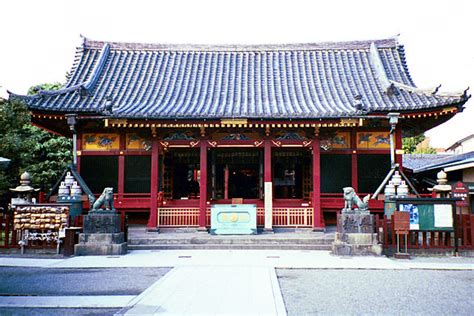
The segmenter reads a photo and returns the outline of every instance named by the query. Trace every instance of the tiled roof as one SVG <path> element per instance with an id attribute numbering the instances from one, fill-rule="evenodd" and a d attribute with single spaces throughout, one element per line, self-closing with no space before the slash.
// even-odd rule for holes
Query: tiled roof
<path id="1" fill-rule="evenodd" d="M 403 155 L 403 167 L 412 170 L 414 173 L 418 173 L 431 170 L 442 169 L 449 166 L 470 162 L 474 162 L 474 151 L 467 153 L 458 155 L 450 154 L 407 154 Z"/>
<path id="2" fill-rule="evenodd" d="M 398 44 L 397 39 L 310 44 L 270 45 L 172 45 L 100 42 L 85 39 L 83 45 L 79 47 L 69 80 L 63 88 L 57 91 L 41 91 L 37 96 L 29 97 L 14 95 L 9 96 L 24 98 L 30 109 L 54 112 L 82 112 L 97 113 L 119 118 L 260 118 L 267 119 L 290 118 L 320 118 L 343 117 L 377 112 L 404 111 L 424 111 L 449 105 L 462 106 L 469 97 L 465 91 L 451 94 L 441 94 L 437 90 L 423 90 L 416 88 L 408 72 L 403 45 Z"/>

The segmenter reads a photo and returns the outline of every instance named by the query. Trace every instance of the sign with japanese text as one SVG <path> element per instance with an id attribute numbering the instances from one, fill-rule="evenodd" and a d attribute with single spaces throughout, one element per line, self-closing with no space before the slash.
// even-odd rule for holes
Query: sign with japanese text
<path id="1" fill-rule="evenodd" d="M 454 198 L 458 198 L 462 199 L 460 201 L 456 201 L 456 206 L 459 207 L 467 207 L 470 205 L 469 200 L 469 189 L 467 185 L 462 182 L 456 182 L 458 183 L 452 185 L 452 197 Z"/>

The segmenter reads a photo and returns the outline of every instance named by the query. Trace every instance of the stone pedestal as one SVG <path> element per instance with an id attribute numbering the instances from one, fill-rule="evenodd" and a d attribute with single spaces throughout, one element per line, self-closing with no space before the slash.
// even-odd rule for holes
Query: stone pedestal
<path id="1" fill-rule="evenodd" d="M 113 212 L 94 212 L 84 217 L 84 233 L 79 235 L 79 244 L 75 244 L 74 251 L 76 256 L 85 255 L 122 255 L 127 253 L 127 244 L 124 239 L 124 233 L 121 233 L 120 216 Z"/>
<path id="2" fill-rule="evenodd" d="M 337 231 L 335 236 L 335 240 L 332 245 L 332 254 L 339 255 L 382 255 L 382 246 L 378 241 L 377 235 L 374 228 L 374 217 L 368 213 L 352 212 L 346 212 L 339 215 L 337 221 Z"/>

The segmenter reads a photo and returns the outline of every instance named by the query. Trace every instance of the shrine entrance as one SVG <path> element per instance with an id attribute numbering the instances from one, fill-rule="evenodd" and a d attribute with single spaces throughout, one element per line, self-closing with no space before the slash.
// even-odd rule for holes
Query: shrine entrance
<path id="1" fill-rule="evenodd" d="M 221 199 L 225 200 L 238 198 L 249 199 L 259 199 L 263 198 L 263 151 L 260 149 L 245 149 L 237 151 L 228 149 L 215 149 L 211 151 L 210 167 L 211 191 L 211 198 L 216 200 Z"/>

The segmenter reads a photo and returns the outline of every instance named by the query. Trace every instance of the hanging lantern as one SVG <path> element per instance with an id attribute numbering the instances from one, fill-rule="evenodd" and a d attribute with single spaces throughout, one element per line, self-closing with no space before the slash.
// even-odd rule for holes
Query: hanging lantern
<path id="1" fill-rule="evenodd" d="M 73 196 L 81 196 L 82 194 L 82 190 L 81 188 L 76 181 L 74 181 L 72 187 L 71 185 L 70 194 Z"/>
<path id="2" fill-rule="evenodd" d="M 69 196 L 70 192 L 69 186 L 67 186 L 65 182 L 61 182 L 61 183 L 58 190 L 58 196 Z"/>
<path id="3" fill-rule="evenodd" d="M 400 197 L 407 197 L 409 192 L 408 187 L 408 186 L 405 181 L 401 181 L 401 184 L 398 186 L 397 191 L 397 195 Z"/>
<path id="4" fill-rule="evenodd" d="M 65 180 L 64 182 L 66 186 L 71 187 L 72 187 L 73 184 L 75 180 L 73 176 L 72 176 L 70 172 L 67 172 L 66 177 L 65 175 Z"/>
<path id="5" fill-rule="evenodd" d="M 399 172 L 397 171 L 395 171 L 394 175 L 392 177 L 392 181 L 395 186 L 399 186 L 401 184 L 402 180 L 402 178 Z"/>
<path id="6" fill-rule="evenodd" d="M 395 186 L 393 182 L 394 181 L 389 181 L 389 182 L 385 187 L 384 193 L 386 197 L 396 196 L 395 195 L 396 191 Z"/>

